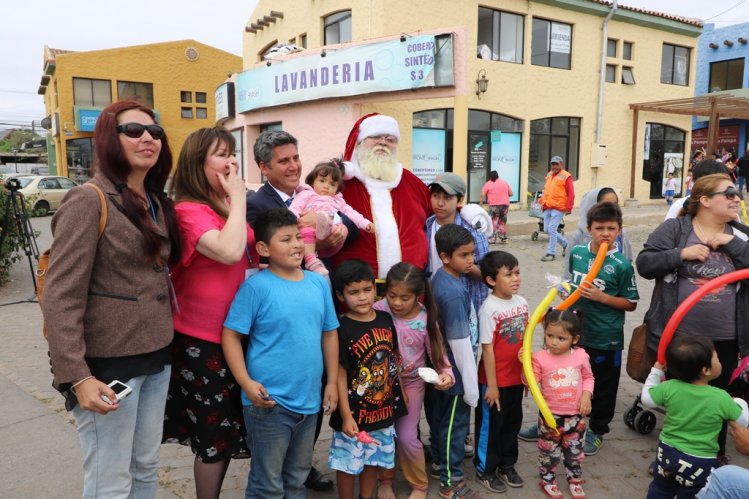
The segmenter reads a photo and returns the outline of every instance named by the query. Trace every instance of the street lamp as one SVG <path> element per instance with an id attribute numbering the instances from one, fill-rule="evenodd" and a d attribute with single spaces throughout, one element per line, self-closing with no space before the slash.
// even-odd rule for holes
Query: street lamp
<path id="1" fill-rule="evenodd" d="M 16 154 L 17 156 L 18 149 L 14 147 L 11 150 L 12 154 L 13 152 L 15 168 L 15 173 L 18 173 L 17 158 Z"/>

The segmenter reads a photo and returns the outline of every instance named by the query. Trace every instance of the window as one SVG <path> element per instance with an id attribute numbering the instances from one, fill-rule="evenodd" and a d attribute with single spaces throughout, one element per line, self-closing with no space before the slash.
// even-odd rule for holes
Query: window
<path id="1" fill-rule="evenodd" d="M 524 17 L 520 15 L 479 7 L 477 54 L 479 58 L 517 63 L 523 63 L 524 27 Z"/>
<path id="2" fill-rule="evenodd" d="M 62 177 L 57 179 L 57 180 L 59 184 L 62 189 L 71 189 L 77 185 L 79 185 L 69 179 L 63 178 Z"/>
<path id="3" fill-rule="evenodd" d="M 201 119 L 207 119 L 207 108 L 197 107 L 195 111 L 196 111 L 196 118 Z"/>
<path id="4" fill-rule="evenodd" d="M 307 33 L 300 35 L 299 34 L 297 46 L 301 48 L 307 48 Z"/>
<path id="5" fill-rule="evenodd" d="M 534 192 L 543 190 L 545 176 L 548 171 L 551 157 L 558 155 L 565 159 L 565 169 L 571 173 L 574 178 L 578 177 L 580 130 L 581 119 L 574 117 L 554 117 L 531 121 L 530 130 L 528 190 Z"/>
<path id="6" fill-rule="evenodd" d="M 149 83 L 118 81 L 118 96 L 120 100 L 130 99 L 135 100 L 151 108 L 154 108 L 153 91 L 153 85 Z"/>
<path id="7" fill-rule="evenodd" d="M 192 92 L 188 91 L 181 91 L 180 94 L 182 103 L 192 103 Z"/>
<path id="8" fill-rule="evenodd" d="M 324 18 L 324 45 L 338 44 L 351 41 L 352 37 L 352 17 L 351 10 L 347 10 L 330 15 Z"/>
<path id="9" fill-rule="evenodd" d="M 203 103 L 203 104 L 207 102 L 207 96 L 206 92 L 196 92 L 195 95 L 195 99 L 196 103 Z"/>
<path id="10" fill-rule="evenodd" d="M 611 57 L 613 58 L 617 57 L 617 42 L 619 42 L 615 39 L 608 39 L 607 42 L 607 57 Z"/>
<path id="11" fill-rule="evenodd" d="M 570 69 L 571 61 L 572 31 L 572 25 L 540 19 L 534 18 L 532 24 L 532 47 L 531 64 L 536 65 L 565 69 Z"/>
<path id="12" fill-rule="evenodd" d="M 710 77 L 709 90 L 710 92 L 723 90 L 738 89 L 742 88 L 744 68 L 744 58 L 715 62 L 710 65 Z"/>
<path id="13" fill-rule="evenodd" d="M 85 182 L 92 176 L 93 152 L 93 138 L 82 138 L 66 140 L 66 166 L 67 176 L 73 180 Z"/>
<path id="14" fill-rule="evenodd" d="M 609 83 L 614 83 L 616 80 L 616 65 L 607 64 L 606 66 L 606 70 L 605 81 Z"/>
<path id="15" fill-rule="evenodd" d="M 111 82 L 108 80 L 101 80 L 78 78 L 73 78 L 74 105 L 80 106 L 105 107 L 112 103 L 111 88 Z"/>
<path id="16" fill-rule="evenodd" d="M 635 85 L 635 80 L 633 75 L 633 71 L 632 67 L 624 66 L 622 68 L 622 74 L 621 83 L 629 85 Z"/>
<path id="17" fill-rule="evenodd" d="M 193 109 L 190 107 L 182 107 L 181 110 L 181 117 L 185 119 L 192 119 L 193 117 Z"/>
<path id="18" fill-rule="evenodd" d="M 664 43 L 662 49 L 661 83 L 679 85 L 685 86 L 688 85 L 688 80 L 690 56 L 691 49 L 689 48 L 672 45 Z"/>
<path id="19" fill-rule="evenodd" d="M 622 58 L 626 60 L 632 60 L 633 43 L 631 42 L 623 42 L 622 51 Z"/>

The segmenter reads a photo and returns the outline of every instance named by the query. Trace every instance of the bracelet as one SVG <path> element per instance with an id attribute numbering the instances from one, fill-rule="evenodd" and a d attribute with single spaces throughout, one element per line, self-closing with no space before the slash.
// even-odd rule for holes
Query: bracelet
<path id="1" fill-rule="evenodd" d="M 84 382 L 89 379 L 94 378 L 94 376 L 92 375 L 88 375 L 90 376 L 87 376 L 78 381 L 71 386 L 71 390 L 75 395 L 75 388 Z"/>

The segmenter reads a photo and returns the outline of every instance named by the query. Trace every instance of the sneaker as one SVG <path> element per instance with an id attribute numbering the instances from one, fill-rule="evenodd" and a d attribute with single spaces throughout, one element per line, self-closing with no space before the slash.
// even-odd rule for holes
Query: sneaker
<path id="1" fill-rule="evenodd" d="M 570 479 L 568 487 L 571 494 L 571 499 L 586 499 L 586 494 L 583 489 L 582 485 L 583 481 L 579 479 Z"/>
<path id="2" fill-rule="evenodd" d="M 503 493 L 507 490 L 505 485 L 502 480 L 492 474 L 482 474 L 477 472 L 476 476 L 478 481 L 487 489 L 492 492 L 499 493 Z"/>
<path id="3" fill-rule="evenodd" d="M 328 276 L 329 272 L 321 260 L 313 256 L 309 259 L 305 257 L 305 266 L 306 270 L 317 273 L 323 276 Z"/>
<path id="4" fill-rule="evenodd" d="M 518 435 L 518 439 L 529 442 L 537 442 L 539 437 L 538 430 L 538 424 L 533 425 L 520 431 Z"/>
<path id="5" fill-rule="evenodd" d="M 441 467 L 439 464 L 432 462 L 430 466 L 429 475 L 434 479 L 438 480 L 440 479 Z"/>
<path id="6" fill-rule="evenodd" d="M 481 495 L 469 488 L 464 480 L 463 480 L 451 487 L 441 484 L 439 492 L 440 497 L 447 499 L 481 499 Z"/>
<path id="7" fill-rule="evenodd" d="M 516 488 L 524 486 L 524 482 L 513 466 L 510 466 L 505 468 L 498 468 L 497 473 L 498 478 L 502 480 L 506 484 L 511 487 Z"/>
<path id="8" fill-rule="evenodd" d="M 540 259 L 543 262 L 554 261 L 555 259 L 555 255 L 546 253 L 547 254 Z"/>
<path id="9" fill-rule="evenodd" d="M 556 481 L 551 482 L 547 482 L 541 481 L 539 485 L 546 496 L 551 499 L 564 499 L 564 496 L 558 488 Z"/>
<path id="10" fill-rule="evenodd" d="M 464 457 L 466 458 L 470 458 L 474 456 L 475 452 L 475 450 L 472 444 L 470 436 L 469 436 L 465 438 L 464 447 Z"/>
<path id="11" fill-rule="evenodd" d="M 586 456 L 591 456 L 596 455 L 599 451 L 602 444 L 603 437 L 589 430 L 586 433 L 584 448 L 583 450 Z"/>

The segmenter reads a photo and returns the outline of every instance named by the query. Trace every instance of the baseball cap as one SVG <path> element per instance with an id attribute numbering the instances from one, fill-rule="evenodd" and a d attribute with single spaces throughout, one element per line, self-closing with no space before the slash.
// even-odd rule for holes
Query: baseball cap
<path id="1" fill-rule="evenodd" d="M 429 188 L 433 185 L 438 185 L 449 195 L 455 195 L 464 196 L 466 191 L 466 185 L 463 179 L 454 173 L 441 173 L 436 176 L 433 182 L 429 184 Z"/>
<path id="2" fill-rule="evenodd" d="M 560 163 L 558 164 L 564 163 L 564 161 L 562 157 L 560 156 L 553 156 L 550 161 L 550 163 Z"/>

